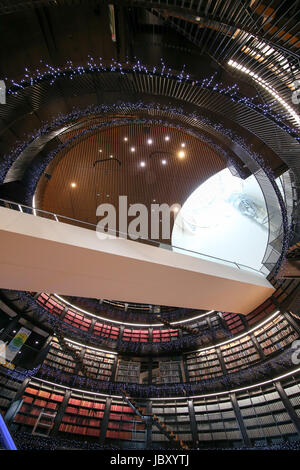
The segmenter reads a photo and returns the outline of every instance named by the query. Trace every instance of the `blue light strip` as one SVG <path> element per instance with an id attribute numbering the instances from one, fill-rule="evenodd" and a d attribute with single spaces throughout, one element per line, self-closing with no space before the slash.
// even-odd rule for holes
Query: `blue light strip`
<path id="1" fill-rule="evenodd" d="M 1 413 L 0 416 L 0 430 L 1 438 L 3 442 L 4 448 L 7 450 L 17 450 L 17 449 L 11 436 L 3 419 Z"/>

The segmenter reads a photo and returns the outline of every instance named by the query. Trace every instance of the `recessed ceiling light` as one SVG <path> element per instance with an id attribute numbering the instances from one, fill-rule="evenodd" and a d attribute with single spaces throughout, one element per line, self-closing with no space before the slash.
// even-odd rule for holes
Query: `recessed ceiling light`
<path id="1" fill-rule="evenodd" d="M 165 166 L 167 162 L 164 158 L 162 161 L 163 166 L 164 164 Z"/>
<path id="2" fill-rule="evenodd" d="M 147 141 L 147 142 L 150 146 L 153 142 L 153 141 L 150 137 Z"/>
<path id="3" fill-rule="evenodd" d="M 165 136 L 165 140 L 168 141 L 170 140 L 170 137 L 169 136 Z"/>
<path id="4" fill-rule="evenodd" d="M 102 153 L 102 149 L 99 149 L 99 152 Z"/>
<path id="5" fill-rule="evenodd" d="M 147 166 L 146 165 L 146 164 L 143 160 L 141 163 L 140 161 L 140 166 L 143 167 Z"/>
<path id="6" fill-rule="evenodd" d="M 184 158 L 185 156 L 185 152 L 184 151 L 180 151 L 178 154 L 179 159 L 180 158 Z"/>
<path id="7" fill-rule="evenodd" d="M 130 148 L 131 152 L 135 152 L 135 147 L 132 147 Z"/>
<path id="8" fill-rule="evenodd" d="M 110 155 L 111 160 L 113 157 L 113 155 Z"/>
<path id="9" fill-rule="evenodd" d="M 74 188 L 78 185 L 74 182 L 72 182 L 71 185 L 72 188 Z"/>
<path id="10" fill-rule="evenodd" d="M 187 145 L 185 143 L 181 143 L 181 147 L 183 148 Z"/>
<path id="11" fill-rule="evenodd" d="M 127 142 L 128 141 L 128 137 L 124 137 L 124 141 Z"/>

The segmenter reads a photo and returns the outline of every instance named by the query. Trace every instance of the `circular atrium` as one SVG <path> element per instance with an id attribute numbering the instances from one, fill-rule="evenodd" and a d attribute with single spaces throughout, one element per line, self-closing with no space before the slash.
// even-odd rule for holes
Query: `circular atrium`
<path id="1" fill-rule="evenodd" d="M 0 2 L 1 51 L 0 82 L 0 449 L 28 451 L 86 450 L 101 451 L 122 465 L 122 452 L 182 455 L 219 450 L 300 450 L 300 135 L 299 2 L 295 0 L 169 1 L 29 1 L 13 0 Z"/>

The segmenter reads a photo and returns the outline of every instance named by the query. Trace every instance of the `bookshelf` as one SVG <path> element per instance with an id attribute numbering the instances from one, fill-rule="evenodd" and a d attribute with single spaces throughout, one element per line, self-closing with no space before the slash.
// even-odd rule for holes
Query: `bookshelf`
<path id="1" fill-rule="evenodd" d="M 218 377 L 223 375 L 221 365 L 215 348 L 211 348 L 213 349 L 206 350 L 196 353 L 188 354 L 186 357 L 187 368 L 190 382 L 196 381 Z"/>
<path id="2" fill-rule="evenodd" d="M 263 304 L 259 306 L 254 310 L 246 316 L 249 325 L 252 325 L 259 322 L 259 321 L 263 321 L 264 318 L 269 315 L 273 312 L 275 311 L 275 306 L 272 301 L 271 299 L 267 299 Z"/>
<path id="3" fill-rule="evenodd" d="M 107 426 L 106 437 L 108 439 L 129 440 L 140 441 L 145 441 L 145 424 L 133 411 L 129 406 L 124 404 L 124 402 L 120 400 L 114 399 L 112 402 L 110 409 L 108 427 Z"/>
<path id="4" fill-rule="evenodd" d="M 181 368 L 181 364 L 180 361 L 160 361 L 159 364 L 159 368 L 160 382 L 161 384 L 176 383 L 180 383 L 182 380 Z"/>
<path id="5" fill-rule="evenodd" d="M 71 392 L 72 393 L 67 403 L 59 428 L 59 433 L 68 433 L 85 436 L 90 436 L 95 438 L 100 436 L 101 425 L 106 405 L 105 399 L 95 399 L 95 397 L 91 397 L 82 393 Z"/>
<path id="6" fill-rule="evenodd" d="M 239 315 L 231 313 L 223 312 L 222 311 L 222 316 L 228 327 L 228 328 L 232 334 L 236 334 L 244 330 L 246 328 L 245 327 Z"/>
<path id="7" fill-rule="evenodd" d="M 164 400 L 152 402 L 152 414 L 158 416 L 162 422 L 164 422 L 179 438 L 186 442 L 191 442 L 192 440 L 191 428 L 190 423 L 190 419 L 187 402 L 186 400 Z M 163 434 L 154 426 L 152 428 L 152 440 L 155 442 L 170 442 L 167 437 Z"/>
<path id="8" fill-rule="evenodd" d="M 251 336 L 246 335 L 238 340 L 231 342 L 221 346 L 220 350 L 223 357 L 226 369 L 230 372 L 235 372 L 249 366 L 249 364 L 254 363 L 260 360 L 260 357 L 250 337 Z"/>
<path id="9" fill-rule="evenodd" d="M 127 361 L 119 359 L 117 369 L 116 380 L 117 382 L 132 383 L 139 383 L 140 373 L 140 362 L 134 361 Z"/>
<path id="10" fill-rule="evenodd" d="M 64 398 L 64 393 L 55 389 L 53 386 L 46 387 L 42 385 L 29 384 L 25 389 L 23 396 L 23 403 L 18 413 L 14 419 L 14 424 L 18 426 L 20 430 L 26 429 L 28 432 L 28 428 L 33 428 L 42 411 L 55 415 L 57 412 Z M 41 422 L 43 425 L 43 420 Z"/>
<path id="11" fill-rule="evenodd" d="M 168 342 L 177 339 L 178 337 L 179 330 L 177 329 L 153 329 L 153 342 Z"/>
<path id="12" fill-rule="evenodd" d="M 112 377 L 112 371 L 115 359 L 114 360 L 114 355 L 100 351 L 93 350 L 86 347 L 83 358 L 83 362 L 87 367 L 88 371 L 89 371 L 93 378 L 100 380 L 106 381 L 110 381 Z"/>
<path id="13" fill-rule="evenodd" d="M 194 400 L 194 409 L 197 426 L 198 438 L 200 442 L 217 441 L 225 441 L 229 440 L 233 441 L 242 442 L 242 438 L 231 401 L 228 396 L 221 397 L 209 397 Z"/>
<path id="14" fill-rule="evenodd" d="M 92 331 L 94 335 L 99 335 L 103 337 L 112 339 L 117 340 L 119 336 L 120 332 L 120 328 L 118 327 L 107 324 L 99 323 L 101 322 L 96 321 Z"/>
<path id="15" fill-rule="evenodd" d="M 91 319 L 81 313 L 73 311 L 70 309 L 68 309 L 64 317 L 64 322 L 65 322 L 80 329 L 84 331 L 88 331 L 91 325 Z"/>
<path id="16" fill-rule="evenodd" d="M 295 427 L 290 418 L 278 393 L 272 384 L 271 386 L 262 390 L 253 390 L 245 391 L 238 396 L 238 403 L 248 435 L 250 439 L 264 439 L 276 437 L 282 437 L 291 434 L 296 434 L 297 432 Z"/>
<path id="17" fill-rule="evenodd" d="M 0 412 L 4 414 L 7 410 L 10 404 L 10 403 L 14 398 L 17 392 L 21 385 L 21 381 L 15 379 L 13 380 L 5 375 L 5 368 L 2 366 L 0 366 Z"/>
<path id="18" fill-rule="evenodd" d="M 296 339 L 298 338 L 298 334 L 282 315 L 278 315 L 269 322 L 259 329 L 254 332 L 254 334 L 258 341 L 266 356 L 267 356 L 279 350 L 284 348 L 290 344 Z"/>
<path id="19" fill-rule="evenodd" d="M 58 302 L 52 297 L 45 293 L 41 293 L 37 298 L 37 302 L 51 313 L 54 315 L 59 317 L 64 311 L 64 306 Z"/>
<path id="20" fill-rule="evenodd" d="M 131 329 L 125 328 L 123 332 L 122 339 L 123 341 L 142 342 L 148 342 L 149 340 L 149 330 L 147 329 Z"/>
<path id="21" fill-rule="evenodd" d="M 48 365 L 57 369 L 59 369 L 69 373 L 74 374 L 75 373 L 76 365 L 71 355 L 65 353 L 62 349 L 56 338 L 53 338 L 51 344 L 50 349 L 44 361 L 44 364 Z"/>
<path id="22" fill-rule="evenodd" d="M 111 381 L 115 355 L 87 347 L 76 345 L 67 341 L 71 348 L 78 351 L 81 353 L 83 362 L 92 376 L 92 378 L 105 381 Z M 48 365 L 72 374 L 77 373 L 76 369 L 76 365 L 71 355 L 68 354 L 63 351 L 56 338 L 53 338 L 50 349 L 44 363 Z M 78 375 L 82 375 L 80 371 Z"/>

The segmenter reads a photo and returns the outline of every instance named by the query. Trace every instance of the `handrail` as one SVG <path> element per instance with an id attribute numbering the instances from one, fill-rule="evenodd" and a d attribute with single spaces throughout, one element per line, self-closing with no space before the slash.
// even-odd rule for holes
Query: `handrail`
<path id="1" fill-rule="evenodd" d="M 17 450 L 17 449 L 4 421 L 2 416 L 0 412 L 0 434 L 1 440 L 5 449 L 8 450 Z"/>
<path id="2" fill-rule="evenodd" d="M 254 272 L 264 276 L 263 272 L 249 266 L 239 263 L 199 252 L 185 248 L 161 242 L 144 237 L 140 236 L 136 241 L 142 240 L 147 242 L 150 244 L 160 248 L 167 249 L 173 251 L 174 249 L 183 251 L 186 255 L 193 254 L 202 257 L 208 258 L 226 263 L 239 269 L 243 270 L 250 270 Z M 95 224 L 77 219 L 47 211 L 42 209 L 38 209 L 21 203 L 0 198 L 0 206 L 7 204 L 11 207 L 8 208 L 15 210 L 27 213 L 22 209 L 30 210 L 34 216 L 39 216 L 39 213 L 50 215 L 56 222 L 62 222 L 58 219 L 63 219 L 63 221 L 69 221 L 74 222 L 77 224 L 82 224 L 97 229 L 97 224 Z M 129 233 L 123 232 L 116 230 L 107 229 L 107 232 L 102 233 L 108 233 L 115 236 L 119 235 L 123 238 L 127 238 L 131 234 Z"/>

